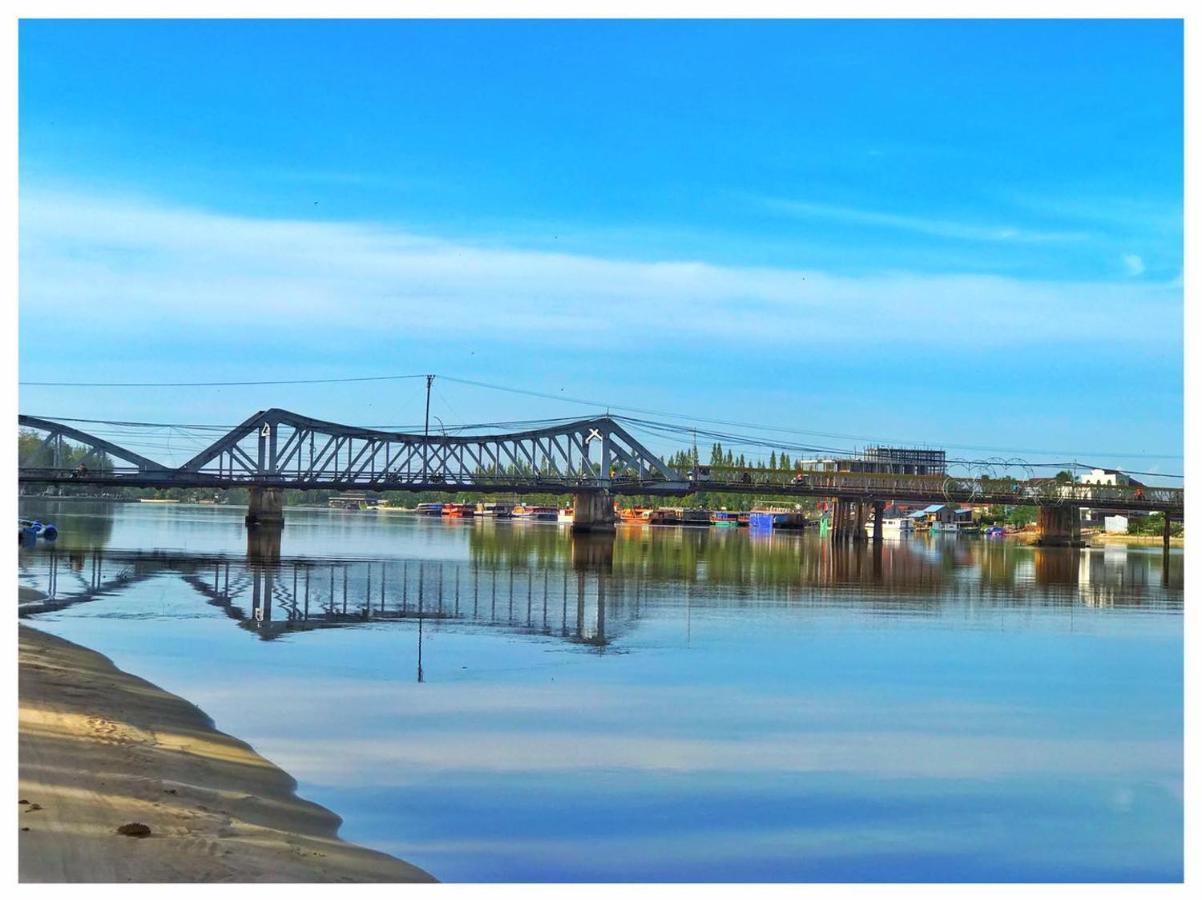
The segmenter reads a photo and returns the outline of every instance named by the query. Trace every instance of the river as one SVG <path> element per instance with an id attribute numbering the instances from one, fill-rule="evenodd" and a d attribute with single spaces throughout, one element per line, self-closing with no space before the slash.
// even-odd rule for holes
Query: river
<path id="1" fill-rule="evenodd" d="M 238 508 L 21 500 L 21 515 L 57 523 L 61 537 L 20 549 L 18 583 L 49 596 L 21 607 L 30 624 L 100 651 L 120 666 L 200 705 L 221 729 L 243 739 L 299 780 L 299 793 L 341 814 L 343 838 L 394 854 L 448 881 L 1176 881 L 1183 873 L 1183 555 L 1154 548 L 1035 549 L 998 539 L 914 537 L 839 549 L 811 534 L 750 535 L 746 529 L 620 528 L 616 539 L 573 540 L 564 525 L 432 519 L 396 514 L 291 509 L 278 547 L 249 541 Z"/>

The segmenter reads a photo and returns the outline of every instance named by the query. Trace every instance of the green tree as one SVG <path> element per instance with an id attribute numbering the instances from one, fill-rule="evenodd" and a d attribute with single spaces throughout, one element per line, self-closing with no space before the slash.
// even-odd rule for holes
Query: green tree
<path id="1" fill-rule="evenodd" d="M 1036 521 L 1037 517 L 1037 512 L 1036 508 L 1028 506 L 1017 506 L 1008 508 L 1006 515 L 1006 522 L 1017 527 L 1024 527 Z"/>

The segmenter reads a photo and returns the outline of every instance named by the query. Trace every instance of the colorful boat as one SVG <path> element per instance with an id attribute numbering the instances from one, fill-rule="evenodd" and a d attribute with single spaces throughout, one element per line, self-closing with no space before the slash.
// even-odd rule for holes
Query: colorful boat
<path id="1" fill-rule="evenodd" d="M 640 525 L 644 525 L 648 524 L 652 510 L 637 506 L 618 510 L 618 521 L 624 524 Z"/>
<path id="2" fill-rule="evenodd" d="M 513 508 L 512 514 L 514 518 L 524 519 L 532 521 L 547 521 L 554 522 L 558 521 L 559 513 L 558 507 L 533 506 L 519 505 Z"/>
<path id="3" fill-rule="evenodd" d="M 802 530 L 805 526 L 805 519 L 803 513 L 794 511 L 764 510 L 752 510 L 749 517 L 749 524 L 752 529 L 793 530 Z"/>
<path id="4" fill-rule="evenodd" d="M 656 525 L 691 526 L 708 526 L 711 520 L 709 510 L 677 507 L 662 507 L 651 511 L 647 522 Z"/>
<path id="5" fill-rule="evenodd" d="M 739 527 L 739 514 L 736 512 L 730 512 L 722 510 L 712 512 L 710 518 L 711 524 L 716 527 Z"/>
<path id="6" fill-rule="evenodd" d="M 557 521 L 562 524 L 567 523 L 569 524 L 574 522 L 574 508 L 561 508 L 558 513 Z"/>
<path id="7" fill-rule="evenodd" d="M 476 507 L 476 516 L 499 518 L 512 518 L 514 508 L 511 504 L 505 503 L 479 503 Z"/>
<path id="8" fill-rule="evenodd" d="M 446 517 L 461 518 L 474 517 L 475 513 L 475 509 L 474 505 L 463 503 L 444 503 L 442 506 L 441 515 Z"/>
<path id="9" fill-rule="evenodd" d="M 417 514 L 431 516 L 441 516 L 442 512 L 443 504 L 436 502 L 426 502 L 424 503 L 418 503 L 416 509 Z"/>
<path id="10" fill-rule="evenodd" d="M 19 519 L 19 537 L 34 543 L 39 537 L 44 540 L 53 541 L 59 536 L 56 526 L 52 524 L 44 524 L 39 521 Z"/>

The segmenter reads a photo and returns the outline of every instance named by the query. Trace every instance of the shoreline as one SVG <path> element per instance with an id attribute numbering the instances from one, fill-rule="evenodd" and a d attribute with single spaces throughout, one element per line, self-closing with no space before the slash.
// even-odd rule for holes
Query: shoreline
<path id="1" fill-rule="evenodd" d="M 345 842 L 336 835 L 342 820 L 331 811 L 296 796 L 296 781 L 244 743 L 215 729 L 209 717 L 196 706 L 120 669 L 99 653 L 22 624 L 19 628 L 19 880 L 26 883 L 167 882 L 434 882 L 427 872 L 386 854 Z M 137 822 L 151 827 L 149 837 L 130 837 L 117 833 L 118 826 Z"/>

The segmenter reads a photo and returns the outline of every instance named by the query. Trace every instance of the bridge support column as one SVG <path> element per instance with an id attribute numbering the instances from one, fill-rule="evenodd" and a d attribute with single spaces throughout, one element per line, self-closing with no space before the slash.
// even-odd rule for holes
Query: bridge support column
<path id="1" fill-rule="evenodd" d="M 1080 536 L 1080 513 L 1076 507 L 1068 506 L 1047 506 L 1039 508 L 1039 523 L 1040 535 L 1035 543 L 1039 546 L 1063 546 L 1076 547 L 1085 546 Z"/>
<path id="2" fill-rule="evenodd" d="M 853 541 L 857 543 L 867 540 L 867 536 L 864 521 L 864 514 L 865 506 L 864 501 L 836 498 L 832 515 L 832 527 L 831 534 L 833 539 L 839 541 Z"/>
<path id="3" fill-rule="evenodd" d="M 882 540 L 883 528 L 883 516 L 885 505 L 883 501 L 873 501 L 873 509 L 874 513 L 873 522 L 873 540 L 878 546 Z"/>
<path id="4" fill-rule="evenodd" d="M 284 503 L 283 492 L 281 488 L 252 486 L 250 490 L 249 506 L 245 519 L 246 527 L 255 527 L 262 526 L 282 528 L 284 524 L 283 503 Z"/>
<path id="5" fill-rule="evenodd" d="M 1165 554 L 1168 554 L 1170 547 L 1171 528 L 1170 519 L 1167 511 L 1164 515 L 1163 532 L 1163 549 Z"/>
<path id="6" fill-rule="evenodd" d="M 572 532 L 615 532 L 615 519 L 612 499 L 608 490 L 576 493 L 574 499 L 574 514 L 572 528 Z"/>
<path id="7" fill-rule="evenodd" d="M 840 498 L 835 498 L 833 505 L 831 521 L 831 536 L 833 541 L 842 542 L 847 536 L 846 526 L 847 512 L 846 503 Z"/>

